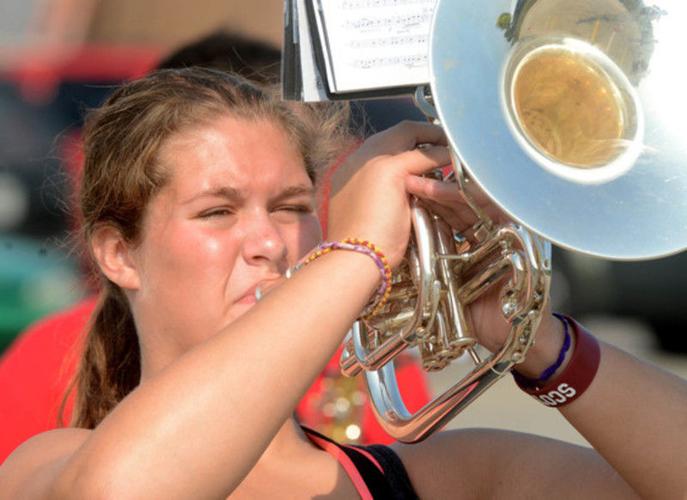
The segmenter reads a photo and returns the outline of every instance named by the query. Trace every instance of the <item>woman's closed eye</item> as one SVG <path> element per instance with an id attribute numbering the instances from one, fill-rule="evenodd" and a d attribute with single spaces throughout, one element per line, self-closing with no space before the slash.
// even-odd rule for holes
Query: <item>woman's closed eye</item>
<path id="1" fill-rule="evenodd" d="M 197 216 L 202 219 L 209 219 L 216 218 L 233 215 L 235 213 L 234 210 L 228 207 L 217 207 L 213 208 L 203 211 Z"/>
<path id="2" fill-rule="evenodd" d="M 301 213 L 313 213 L 314 209 L 312 205 L 303 203 L 304 204 L 292 204 L 282 205 L 275 208 L 274 211 L 280 212 L 278 211 Z"/>
<path id="3" fill-rule="evenodd" d="M 276 220 L 284 222 L 294 222 L 300 220 L 305 216 L 309 216 L 314 214 L 314 208 L 312 204 L 308 203 L 292 203 L 288 204 L 276 205 L 271 211 L 272 217 Z"/>

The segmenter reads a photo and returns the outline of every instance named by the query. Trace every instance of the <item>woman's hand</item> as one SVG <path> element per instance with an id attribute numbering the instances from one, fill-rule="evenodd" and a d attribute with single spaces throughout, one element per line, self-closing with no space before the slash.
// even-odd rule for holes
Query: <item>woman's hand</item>
<path id="1" fill-rule="evenodd" d="M 453 229 L 463 232 L 473 226 L 477 221 L 477 216 L 470 207 L 464 195 L 455 182 L 446 182 L 418 176 L 408 176 L 405 181 L 408 192 L 423 200 L 427 207 L 443 218 Z M 471 304 L 469 309 L 475 334 L 482 345 L 493 351 L 498 350 L 504 343 L 510 328 L 501 310 L 501 302 L 499 296 L 503 284 L 496 284 L 486 293 Z M 550 363 L 551 357 L 555 358 L 563 341 L 560 323 L 551 317 L 548 304 L 543 314 L 541 326 L 538 333 L 538 346 L 529 352 L 528 359 L 518 370 L 529 376 L 538 376 Z M 474 204 L 480 209 L 498 226 L 507 223 L 512 220 L 473 183 L 468 183 L 466 190 Z"/>
<path id="2" fill-rule="evenodd" d="M 409 176 L 406 180 L 406 187 L 408 192 L 422 199 L 428 207 L 443 218 L 454 229 L 462 232 L 474 225 L 477 221 L 476 215 L 470 207 L 464 194 L 455 182 L 447 182 L 419 176 Z M 485 194 L 472 182 L 468 182 L 466 186 L 467 194 L 479 209 L 483 210 L 488 217 L 497 225 L 504 224 L 512 220 Z"/>
<path id="3" fill-rule="evenodd" d="M 420 176 L 425 173 L 450 164 L 450 157 L 444 133 L 439 127 L 427 123 L 405 122 L 371 137 L 337 170 L 332 181 L 332 194 L 329 211 L 329 239 L 336 240 L 355 237 L 368 240 L 381 247 L 394 268 L 404 257 L 410 230 L 410 211 L 408 193 L 421 198 L 429 208 L 441 216 L 455 229 L 462 231 L 474 225 L 477 219 L 463 195 L 455 183 L 444 182 Z M 509 326 L 502 313 L 499 297 L 501 286 L 497 284 L 470 306 L 473 327 L 482 345 L 492 350 L 500 348 L 509 332 Z M 468 195 L 497 225 L 511 220 L 473 184 L 468 186 Z M 537 360 L 537 354 L 532 351 L 533 364 L 536 370 L 543 363 Z M 549 351 L 544 354 L 543 364 L 548 362 Z M 547 310 L 544 323 L 550 323 Z"/>
<path id="4" fill-rule="evenodd" d="M 418 175 L 449 164 L 450 158 L 445 135 L 440 127 L 426 123 L 416 122 L 404 122 L 371 137 L 337 170 L 333 178 L 329 214 L 329 240 L 340 240 L 349 237 L 365 239 L 379 246 L 386 255 L 392 268 L 398 265 L 404 256 L 410 231 L 410 211 L 406 186 L 407 179 L 412 175 Z"/>
<path id="5" fill-rule="evenodd" d="M 462 232 L 473 226 L 478 220 L 476 215 L 470 207 L 463 193 L 455 182 L 447 182 L 419 176 L 409 176 L 406 180 L 407 191 L 421 199 L 427 208 L 443 218 L 453 229 Z M 485 294 L 471 304 L 469 312 L 471 316 L 474 333 L 478 337 L 481 344 L 491 350 L 497 350 L 504 342 L 509 330 L 508 324 L 501 311 L 499 296 L 502 285 L 497 283 Z M 475 187 L 474 183 L 470 183 L 468 195 L 479 208 L 498 225 L 509 221 L 508 217 L 482 192 Z"/>

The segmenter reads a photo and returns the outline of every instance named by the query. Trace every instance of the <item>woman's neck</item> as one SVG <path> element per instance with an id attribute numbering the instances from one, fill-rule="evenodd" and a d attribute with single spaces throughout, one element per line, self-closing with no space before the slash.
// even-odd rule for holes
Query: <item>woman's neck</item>
<path id="1" fill-rule="evenodd" d="M 307 437 L 294 417 L 287 420 L 276 434 L 258 462 L 265 461 L 269 463 L 273 461 L 292 460 L 296 454 L 311 452 L 315 448 Z"/>
<path id="2" fill-rule="evenodd" d="M 356 496 L 355 490 L 335 458 L 312 444 L 293 417 L 286 421 L 251 471 L 230 498 L 300 497 L 332 496 L 336 498 L 351 498 Z"/>

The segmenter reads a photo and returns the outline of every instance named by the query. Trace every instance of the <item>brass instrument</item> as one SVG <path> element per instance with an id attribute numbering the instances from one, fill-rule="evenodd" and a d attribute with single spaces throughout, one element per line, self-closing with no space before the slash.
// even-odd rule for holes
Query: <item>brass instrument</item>
<path id="1" fill-rule="evenodd" d="M 403 442 L 419 442 L 444 424 L 527 356 L 549 294 L 551 241 L 567 248 L 607 258 L 637 260 L 672 254 L 687 247 L 687 179 L 684 143 L 679 122 L 687 113 L 687 83 L 679 47 L 687 8 L 681 0 L 519 0 L 439 0 L 435 9 L 430 46 L 430 86 L 417 88 L 416 104 L 446 129 L 453 154 L 456 185 L 467 195 L 466 186 L 473 182 L 516 221 L 499 227 L 467 196 L 478 222 L 460 235 L 415 199 L 412 203 L 413 235 L 404 264 L 395 272 L 392 298 L 381 313 L 369 321 L 357 321 L 347 337 L 340 365 L 345 375 L 364 374 L 377 417 L 388 434 Z M 412 416 L 406 409 L 394 375 L 393 358 L 407 348 L 417 348 L 425 370 L 439 370 L 463 355 L 473 360 L 475 367 L 460 381 Z M 486 354 L 473 335 L 468 306 L 496 285 L 500 285 L 501 311 L 511 330 L 504 345 Z"/>

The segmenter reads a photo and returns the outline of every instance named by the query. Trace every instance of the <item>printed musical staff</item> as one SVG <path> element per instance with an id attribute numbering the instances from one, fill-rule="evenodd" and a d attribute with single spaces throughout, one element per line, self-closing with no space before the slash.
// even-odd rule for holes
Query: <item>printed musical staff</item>
<path id="1" fill-rule="evenodd" d="M 424 34 L 419 35 L 411 35 L 364 39 L 352 40 L 348 42 L 348 46 L 354 49 L 372 48 L 395 47 L 403 45 L 426 45 L 428 42 L 428 36 Z"/>
<path id="2" fill-rule="evenodd" d="M 366 8 L 379 8 L 398 7 L 421 4 L 433 7 L 435 0 L 344 0 L 341 4 L 341 8 L 344 10 L 350 10 Z"/>
<path id="3" fill-rule="evenodd" d="M 372 69 L 393 66 L 404 66 L 409 68 L 426 66 L 427 62 L 427 54 L 416 54 L 414 55 L 404 55 L 388 57 L 375 57 L 355 60 L 350 64 L 354 67 L 362 69 Z"/>
<path id="4" fill-rule="evenodd" d="M 408 15 L 375 17 L 364 17 L 347 21 L 343 26 L 347 29 L 351 29 L 357 31 L 366 32 L 383 29 L 398 30 L 396 29 L 406 30 L 412 27 L 416 27 L 430 22 L 433 10 L 430 8 L 425 8 L 421 12 Z"/>

